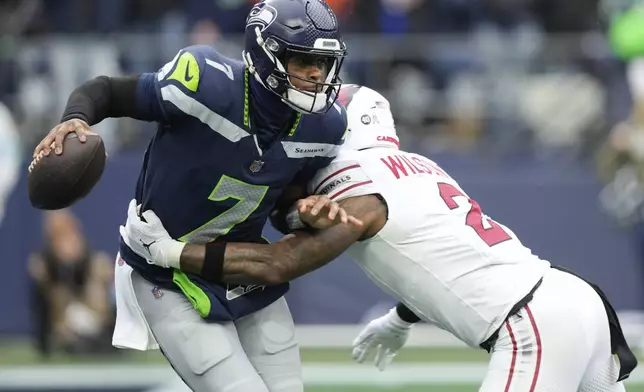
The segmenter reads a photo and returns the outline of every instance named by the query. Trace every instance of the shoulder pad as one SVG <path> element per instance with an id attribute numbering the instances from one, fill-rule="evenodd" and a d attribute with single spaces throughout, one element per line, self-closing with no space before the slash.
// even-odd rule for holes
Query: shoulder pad
<path id="1" fill-rule="evenodd" d="M 191 46 L 180 50 L 173 60 L 164 66 L 157 74 L 158 81 L 162 90 L 166 85 L 173 85 L 190 98 L 195 100 L 212 110 L 220 113 L 226 110 L 235 96 L 234 89 L 239 85 L 244 85 L 235 82 L 237 78 L 243 76 L 243 67 L 240 62 L 228 59 L 221 55 L 211 47 L 201 45 Z"/>

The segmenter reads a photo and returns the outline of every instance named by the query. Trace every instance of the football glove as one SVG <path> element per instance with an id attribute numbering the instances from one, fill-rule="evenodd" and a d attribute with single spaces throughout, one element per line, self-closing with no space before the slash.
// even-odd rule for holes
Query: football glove
<path id="1" fill-rule="evenodd" d="M 128 218 L 125 226 L 120 226 L 119 230 L 121 237 L 128 247 L 140 256 L 146 259 L 149 264 L 153 264 L 165 268 L 174 268 L 179 269 L 180 265 L 180 257 L 184 247 L 185 243 L 172 239 L 164 227 L 157 215 L 151 210 L 145 211 L 141 214 L 142 218 L 139 214 L 141 206 L 136 204 L 136 200 L 132 200 L 129 205 L 128 210 Z"/>
<path id="2" fill-rule="evenodd" d="M 407 341 L 412 324 L 401 319 L 394 308 L 389 311 L 385 316 L 373 320 L 365 327 L 354 341 L 352 354 L 355 361 L 361 363 L 375 355 L 375 365 L 379 370 L 383 371 L 389 363 L 393 360 L 397 353 Z"/>

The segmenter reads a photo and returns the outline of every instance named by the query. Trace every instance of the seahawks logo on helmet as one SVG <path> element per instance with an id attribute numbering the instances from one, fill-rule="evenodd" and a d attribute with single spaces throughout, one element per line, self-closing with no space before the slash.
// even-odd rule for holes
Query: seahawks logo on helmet
<path id="1" fill-rule="evenodd" d="M 264 3 L 259 3 L 253 7 L 249 14 L 247 21 L 247 25 L 259 25 L 261 30 L 264 31 L 268 27 L 276 20 L 277 16 L 277 10 L 273 7 Z"/>

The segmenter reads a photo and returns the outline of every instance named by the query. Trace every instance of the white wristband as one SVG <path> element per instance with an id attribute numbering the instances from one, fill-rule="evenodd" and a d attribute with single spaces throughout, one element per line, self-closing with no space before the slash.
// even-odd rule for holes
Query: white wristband
<path id="1" fill-rule="evenodd" d="M 171 268 L 180 269 L 180 261 L 181 255 L 186 243 L 174 240 L 171 240 L 166 243 L 162 244 L 163 248 L 163 252 L 166 266 Z"/>
<path id="2" fill-rule="evenodd" d="M 414 323 L 411 323 L 404 320 L 399 316 L 396 308 L 395 307 L 390 310 L 388 314 L 388 318 L 392 326 L 393 326 L 398 329 L 408 329 L 412 327 Z"/>

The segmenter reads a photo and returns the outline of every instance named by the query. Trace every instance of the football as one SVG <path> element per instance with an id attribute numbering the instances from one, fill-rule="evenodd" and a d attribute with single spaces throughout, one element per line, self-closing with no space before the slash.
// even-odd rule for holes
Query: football
<path id="1" fill-rule="evenodd" d="M 62 155 L 56 155 L 53 151 L 47 156 L 41 154 L 35 158 L 29 166 L 28 185 L 29 198 L 33 207 L 44 210 L 55 210 L 65 208 L 86 196 L 96 184 L 100 178 L 104 169 L 106 157 L 104 144 L 100 136 L 93 134 L 86 134 L 86 142 L 81 144 L 76 133 L 68 133 L 63 143 L 63 151 Z"/>

